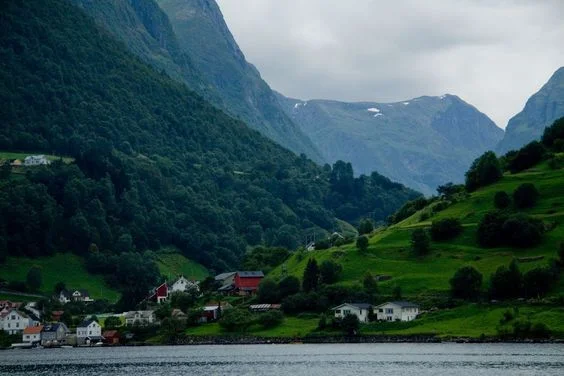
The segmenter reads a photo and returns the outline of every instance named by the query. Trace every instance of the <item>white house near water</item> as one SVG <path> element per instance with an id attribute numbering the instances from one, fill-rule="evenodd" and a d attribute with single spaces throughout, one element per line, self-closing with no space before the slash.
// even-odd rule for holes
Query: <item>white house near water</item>
<path id="1" fill-rule="evenodd" d="M 76 333 L 77 342 L 79 345 L 88 344 L 92 344 L 102 340 L 101 331 L 101 326 L 94 320 L 90 319 L 83 322 L 77 326 Z"/>
<path id="2" fill-rule="evenodd" d="M 369 316 L 369 312 L 372 308 L 371 304 L 357 303 L 345 303 L 331 309 L 335 312 L 335 318 L 343 318 L 347 315 L 354 315 L 358 318 L 361 323 L 365 323 L 369 321 L 368 316 Z"/>
<path id="3" fill-rule="evenodd" d="M 405 301 L 395 301 L 391 302 L 388 302 L 375 307 L 373 312 L 376 314 L 377 320 L 388 321 L 409 321 L 413 320 L 418 316 L 419 312 L 419 306 L 413 303 Z"/>

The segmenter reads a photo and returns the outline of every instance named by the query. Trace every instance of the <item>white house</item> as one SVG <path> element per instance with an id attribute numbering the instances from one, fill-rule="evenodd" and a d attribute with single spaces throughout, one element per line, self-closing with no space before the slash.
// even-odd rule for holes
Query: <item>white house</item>
<path id="1" fill-rule="evenodd" d="M 50 164 L 49 160 L 44 156 L 46 155 L 33 155 L 25 157 L 24 161 L 24 165 L 27 166 L 47 165 Z"/>
<path id="2" fill-rule="evenodd" d="M 171 292 L 182 292 L 195 291 L 197 294 L 199 291 L 198 281 L 191 281 L 187 279 L 183 276 L 181 276 L 172 284 L 170 288 Z"/>
<path id="3" fill-rule="evenodd" d="M 357 303 L 345 303 L 333 308 L 335 318 L 343 318 L 347 315 L 354 315 L 358 318 L 361 323 L 365 323 L 369 321 L 368 317 L 369 313 L 372 308 L 371 304 Z"/>
<path id="4" fill-rule="evenodd" d="M 41 342 L 41 335 L 43 328 L 42 324 L 37 326 L 28 326 L 28 327 L 24 329 L 22 337 L 22 342 L 26 343 L 30 343 L 32 344 Z"/>
<path id="5" fill-rule="evenodd" d="M 90 319 L 82 322 L 77 326 L 76 333 L 77 343 L 78 345 L 89 344 L 93 344 L 103 340 L 103 337 L 101 335 L 101 326 L 94 320 Z"/>
<path id="6" fill-rule="evenodd" d="M 11 309 L 0 316 L 0 325 L 1 329 L 5 331 L 9 334 L 21 334 L 25 328 L 32 325 L 32 321 L 28 315 L 15 309 Z"/>
<path id="7" fill-rule="evenodd" d="M 125 318 L 125 326 L 131 326 L 135 325 L 142 326 L 152 325 L 157 322 L 155 312 L 150 310 L 146 310 L 144 311 L 129 311 L 124 314 Z"/>
<path id="8" fill-rule="evenodd" d="M 90 298 L 88 291 L 84 289 L 78 289 L 74 290 L 61 290 L 59 296 L 59 300 L 63 305 L 71 301 L 88 302 L 93 302 L 94 300 Z"/>
<path id="9" fill-rule="evenodd" d="M 388 302 L 375 307 L 374 312 L 378 320 L 387 321 L 409 321 L 413 320 L 418 316 L 419 312 L 419 306 L 413 303 L 405 301 L 394 301 L 392 302 Z"/>

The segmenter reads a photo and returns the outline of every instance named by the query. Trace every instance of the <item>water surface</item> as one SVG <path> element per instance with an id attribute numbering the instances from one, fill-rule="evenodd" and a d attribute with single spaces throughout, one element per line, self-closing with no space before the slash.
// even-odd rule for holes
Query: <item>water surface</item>
<path id="1" fill-rule="evenodd" d="M 371 374 L 416 376 L 459 375 L 493 375 L 497 376 L 518 375 L 564 375 L 564 344 L 444 344 L 351 344 L 289 345 L 246 345 L 91 348 L 14 350 L 0 351 L 0 375 L 83 375 L 142 376 L 163 375 L 288 375 L 341 376 L 348 375 L 363 376 Z"/>

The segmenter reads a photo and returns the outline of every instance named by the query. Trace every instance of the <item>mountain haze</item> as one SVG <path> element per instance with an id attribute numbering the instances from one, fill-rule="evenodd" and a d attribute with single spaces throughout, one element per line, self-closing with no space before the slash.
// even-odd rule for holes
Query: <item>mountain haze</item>
<path id="1" fill-rule="evenodd" d="M 360 174 L 375 170 L 395 180 L 431 195 L 437 186 L 450 181 L 460 182 L 473 159 L 488 149 L 493 149 L 504 133 L 484 114 L 454 95 L 435 97 L 425 96 L 402 102 L 392 103 L 359 102 L 353 103 L 325 100 L 314 100 L 304 101 L 285 97 L 279 93 L 278 97 L 285 110 L 319 148 L 327 161 L 343 160 L 350 161 Z"/>
<path id="2" fill-rule="evenodd" d="M 519 113 L 509 120 L 504 138 L 499 144 L 496 149 L 497 153 L 503 154 L 511 150 L 515 150 L 532 141 L 540 139 L 545 128 L 550 125 L 557 119 L 564 116 L 564 67 L 561 67 L 554 73 L 546 84 L 536 93 L 528 99 L 523 110 Z"/>

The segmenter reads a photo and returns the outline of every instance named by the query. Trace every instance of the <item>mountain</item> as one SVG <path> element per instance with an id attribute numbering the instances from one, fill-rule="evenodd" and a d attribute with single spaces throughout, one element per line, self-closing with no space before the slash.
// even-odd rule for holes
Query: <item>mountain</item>
<path id="1" fill-rule="evenodd" d="M 496 148 L 496 150 L 499 154 L 503 154 L 511 150 L 517 150 L 522 146 L 534 140 L 540 139 L 545 128 L 550 125 L 557 119 L 564 116 L 564 66 L 556 71 L 545 85 L 536 93 L 528 99 L 523 110 L 508 121 L 505 136 Z"/>
<path id="2" fill-rule="evenodd" d="M 296 248 L 307 234 L 332 232 L 340 226 L 335 213 L 342 213 L 346 220 L 354 220 L 373 212 L 382 220 L 418 193 L 377 174 L 355 179 L 351 166 L 341 162 L 333 168 L 322 168 L 303 156 L 297 156 L 217 108 L 161 70 L 147 64 L 79 8 L 65 0 L 9 0 L 2 3 L 2 25 L 0 39 L 0 158 L 18 151 L 71 157 L 45 166 L 12 168 L 4 159 L 0 163 L 0 263 L 8 256 L 39 257 L 66 250 L 96 259 L 88 264 L 95 270 L 121 276 L 113 267 L 126 268 L 151 258 L 144 253 L 168 246 L 216 271 L 237 267 L 248 246 L 260 245 Z M 122 258 L 108 265 L 109 256 Z"/>
<path id="3" fill-rule="evenodd" d="M 464 173 L 475 158 L 488 149 L 493 149 L 504 133 L 484 114 L 454 95 L 435 97 L 424 96 L 407 101 L 394 103 L 379 103 L 369 102 L 349 103 L 325 100 L 314 100 L 304 101 L 285 97 L 278 93 L 279 100 L 285 110 L 318 147 L 326 161 L 344 160 L 350 161 L 360 174 L 376 170 L 384 175 L 427 194 L 432 194 L 438 185 L 448 182 L 463 182 Z"/>
<path id="4" fill-rule="evenodd" d="M 280 108 L 271 90 L 254 67 L 247 62 L 228 29 L 218 6 L 214 1 L 174 1 L 160 2 L 161 6 L 171 14 L 170 18 L 159 6 L 155 0 L 126 0 L 122 1 L 106 0 L 71 0 L 114 36 L 124 42 L 128 49 L 144 61 L 165 72 L 173 78 L 183 83 L 212 103 L 278 143 L 298 154 L 304 153 L 318 163 L 322 162 L 321 156 L 311 142 Z"/>

